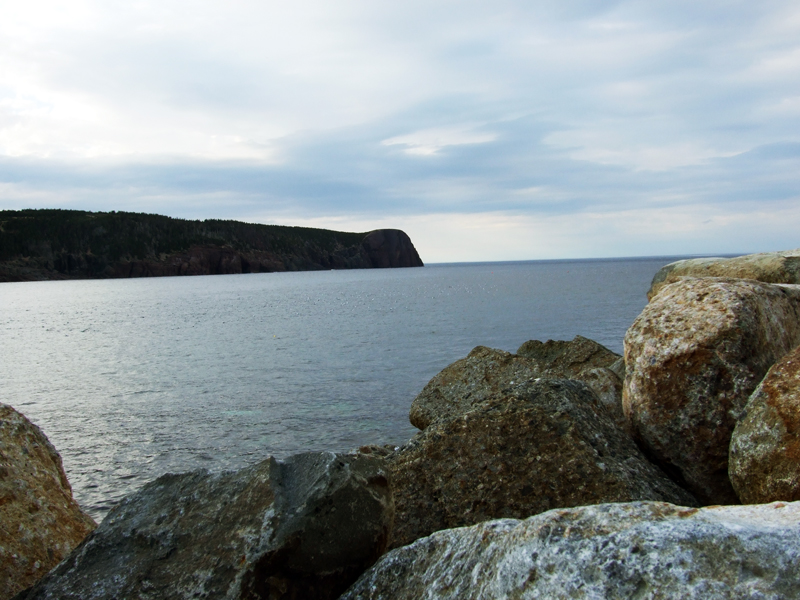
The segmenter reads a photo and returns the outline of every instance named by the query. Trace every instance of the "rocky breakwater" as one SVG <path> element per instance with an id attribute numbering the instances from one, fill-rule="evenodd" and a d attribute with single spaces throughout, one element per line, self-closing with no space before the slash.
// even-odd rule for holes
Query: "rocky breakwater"
<path id="1" fill-rule="evenodd" d="M 697 504 L 693 496 L 676 485 L 646 459 L 622 427 L 620 357 L 592 340 L 578 336 L 572 341 L 525 342 L 516 355 L 480 346 L 436 375 L 411 404 L 410 422 L 423 430 L 406 445 L 386 457 L 395 496 L 396 518 L 391 547 L 402 546 L 440 529 L 468 525 L 500 517 L 525 517 L 555 508 L 615 501 L 662 500 L 687 505 Z M 607 374 L 604 380 L 616 380 L 616 386 L 592 388 L 599 378 L 586 375 L 599 371 Z"/>
<path id="2" fill-rule="evenodd" d="M 800 597 L 800 503 L 717 507 L 694 509 L 654 502 L 637 502 L 554 510 L 523 520 L 497 520 L 465 528 L 442 531 L 386 554 L 342 596 L 342 600 L 430 600 L 561 599 L 666 599 L 727 600 L 733 598 L 758 598 L 764 600 L 784 600 Z"/>
<path id="3" fill-rule="evenodd" d="M 396 506 L 396 520 L 391 543 L 392 547 L 404 545 L 438 530 L 467 525 L 502 517 L 522 518 L 554 508 L 636 500 L 662 500 L 685 505 L 696 505 L 695 499 L 668 479 L 658 468 L 648 462 L 627 434 L 615 424 L 590 388 L 580 381 L 540 379 L 522 382 L 506 391 L 491 395 L 461 414 L 439 419 L 386 459 L 391 476 Z"/>
<path id="4" fill-rule="evenodd" d="M 307 452 L 282 461 L 270 459 L 240 471 L 212 474 L 203 471 L 162 476 L 122 501 L 72 554 L 32 588 L 18 595 L 17 600 L 60 600 L 64 599 L 105 600 L 185 598 L 268 599 L 335 599 L 385 550 L 393 518 L 393 502 L 384 466 L 372 457 Z"/>
<path id="5" fill-rule="evenodd" d="M 93 520 L 82 511 L 75 501 L 59 455 L 38 427 L 10 406 L 0 403 L 0 598 L 6 599 L 35 582 L 71 552 L 96 526 Z"/>
<path id="6" fill-rule="evenodd" d="M 664 266 L 655 274 L 647 295 L 649 300 L 656 296 L 663 287 L 686 277 L 725 277 L 755 280 L 770 283 L 800 284 L 800 249 L 786 251 L 754 254 L 731 258 L 700 258 L 677 261 Z"/>
<path id="7" fill-rule="evenodd" d="M 773 364 L 800 343 L 800 286 L 776 285 L 749 280 L 725 278 L 686 278 L 662 288 L 629 329 L 624 339 L 626 371 L 623 406 L 636 440 L 645 451 L 677 481 L 682 482 L 703 504 L 729 504 L 739 501 L 728 477 L 728 458 L 731 435 L 750 395 Z"/>

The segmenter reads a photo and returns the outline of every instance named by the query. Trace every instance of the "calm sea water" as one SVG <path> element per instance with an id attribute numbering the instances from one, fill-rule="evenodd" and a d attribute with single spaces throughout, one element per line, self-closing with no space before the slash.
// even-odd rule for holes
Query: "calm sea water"
<path id="1" fill-rule="evenodd" d="M 306 450 L 348 450 L 367 443 L 404 443 L 415 431 L 406 418 L 411 401 L 433 375 L 480 344 L 512 351 L 528 339 L 570 339 L 579 333 L 621 353 L 624 332 L 646 303 L 645 294 L 655 270 L 675 258 L 666 258 L 434 265 L 419 269 L 339 271 L 121 280 L 8 283 L 0 285 L 0 401 L 15 407 L 40 426 L 61 454 L 77 500 L 97 521 L 124 496 L 161 474 L 204 467 L 213 470 L 237 468 L 271 455 L 279 457 Z"/>

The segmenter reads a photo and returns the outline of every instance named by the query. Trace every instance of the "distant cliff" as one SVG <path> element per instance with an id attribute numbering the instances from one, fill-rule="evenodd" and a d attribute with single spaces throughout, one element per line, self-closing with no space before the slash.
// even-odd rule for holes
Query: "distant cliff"
<path id="1" fill-rule="evenodd" d="M 255 224 L 218 220 L 191 221 L 150 214 L 118 212 L 46 210 L 0 211 L 0 281 L 21 281 L 55 279 L 114 278 L 271 272 L 334 269 L 349 269 L 424 266 L 409 237 L 400 230 L 387 229 L 363 233 L 352 233 L 310 228 Z"/>

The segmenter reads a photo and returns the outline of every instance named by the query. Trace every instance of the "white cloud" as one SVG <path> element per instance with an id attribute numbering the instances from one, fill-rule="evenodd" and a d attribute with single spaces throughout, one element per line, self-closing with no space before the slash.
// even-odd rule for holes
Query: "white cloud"
<path id="1" fill-rule="evenodd" d="M 381 145 L 390 146 L 396 145 L 405 146 L 404 153 L 411 155 L 430 156 L 449 146 L 480 144 L 491 142 L 497 140 L 497 135 L 493 133 L 476 131 L 474 127 L 464 126 L 462 127 L 433 128 L 393 137 L 382 141 Z"/>
<path id="2" fill-rule="evenodd" d="M 426 0 L 389 4 L 366 1 L 146 0 L 118 4 L 95 0 L 6 2 L 0 21 L 0 208 L 20 205 L 153 210 L 178 216 L 243 218 L 249 214 L 273 215 L 287 223 L 326 215 L 386 222 L 403 218 L 416 227 L 435 257 L 457 247 L 467 261 L 475 254 L 523 258 L 604 254 L 617 247 L 589 235 L 593 223 L 606 223 L 604 230 L 635 254 L 648 252 L 648 236 L 637 236 L 635 228 L 611 228 L 602 215 L 623 214 L 638 202 L 658 223 L 694 204 L 714 208 L 717 221 L 751 203 L 741 215 L 774 209 L 797 228 L 781 204 L 800 195 L 800 176 L 788 160 L 773 158 L 799 144 L 800 10 L 789 0 L 723 6 L 715 2 L 644 3 L 625 0 L 614 3 Z M 666 229 L 675 238 L 673 254 L 689 244 L 683 233 Z M 762 234 L 755 229 L 743 232 L 742 246 Z M 459 231 L 482 244 L 454 243 Z M 532 237 L 510 223 L 527 223 Z M 585 225 L 568 228 L 570 215 Z M 491 223 L 484 233 L 472 225 Z"/>

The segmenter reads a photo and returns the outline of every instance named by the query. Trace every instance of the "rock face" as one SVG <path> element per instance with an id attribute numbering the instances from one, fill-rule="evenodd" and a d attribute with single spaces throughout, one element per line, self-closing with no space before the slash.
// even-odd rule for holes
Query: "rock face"
<path id="1" fill-rule="evenodd" d="M 437 530 L 476 523 L 499 517 L 525 517 L 554 508 L 615 501 L 662 500 L 684 504 L 695 504 L 694 498 L 671 482 L 661 471 L 648 462 L 628 436 L 620 430 L 599 405 L 596 397 L 587 386 L 576 380 L 542 380 L 526 383 L 490 397 L 478 406 L 456 418 L 436 421 L 387 459 L 395 497 L 396 515 L 391 547 L 402 546 Z"/>
<path id="2" fill-rule="evenodd" d="M 749 399 L 744 412 L 732 435 L 729 457 L 729 473 L 732 484 L 741 501 L 747 504 L 756 504 L 772 502 L 778 500 L 791 501 L 800 500 L 800 345 L 774 365 Z"/>
<path id="3" fill-rule="evenodd" d="M 770 283 L 800 284 L 800 249 L 787 251 L 755 254 L 732 258 L 704 258 L 681 260 L 662 267 L 654 277 L 647 295 L 650 301 L 665 286 L 678 280 L 683 277 L 724 277 L 750 279 Z"/>
<path id="4" fill-rule="evenodd" d="M 732 431 L 748 398 L 772 364 L 800 343 L 800 286 L 771 285 L 754 281 L 719 278 L 687 278 L 664 288 L 643 311 L 627 332 L 624 343 L 626 370 L 623 408 L 638 442 L 670 475 L 683 481 L 703 504 L 736 504 L 737 498 L 728 477 L 728 450 Z"/>
<path id="5" fill-rule="evenodd" d="M 534 360 L 542 371 L 548 370 L 559 373 L 565 378 L 571 378 L 588 369 L 597 368 L 609 368 L 622 357 L 600 344 L 582 336 L 578 335 L 571 341 L 550 340 L 543 342 L 536 340 L 526 341 L 517 351 L 517 355 Z"/>
<path id="6" fill-rule="evenodd" d="M 344 594 L 341 600 L 439 600 L 512 598 L 522 600 L 555 599 L 625 599 L 658 600 L 668 598 L 719 600 L 735 598 L 756 598 L 767 600 L 798 598 L 800 587 L 800 503 L 687 509 L 666 503 L 611 504 L 552 511 L 523 520 L 498 520 L 466 528 L 438 532 L 411 545 L 389 552 Z"/>
<path id="7" fill-rule="evenodd" d="M 213 598 L 244 599 L 335 598 L 384 552 L 391 526 L 393 507 L 385 472 L 377 458 L 307 452 L 281 462 L 271 459 L 234 473 L 209 474 L 203 471 L 161 477 L 119 503 L 85 542 L 22 598 L 32 599 L 114 599 Z"/>
<path id="8" fill-rule="evenodd" d="M 408 235 L 403 231 L 395 229 L 382 229 L 370 232 L 365 237 L 362 243 L 362 247 L 366 253 L 372 267 L 379 268 L 402 267 L 420 267 L 424 265 Z"/>
<path id="9" fill-rule="evenodd" d="M 621 408 L 622 375 L 625 371 L 620 371 L 621 357 L 599 344 L 580 335 L 571 341 L 528 341 L 521 346 L 516 354 L 480 346 L 473 349 L 468 356 L 448 366 L 433 378 L 412 403 L 409 415 L 411 423 L 419 429 L 424 429 L 437 419 L 449 419 L 464 413 L 485 400 L 488 396 L 530 379 L 541 378 L 565 378 L 583 381 L 592 388 L 618 424 L 627 426 Z"/>
<path id="10" fill-rule="evenodd" d="M 9 598 L 19 591 L 33 584 L 72 551 L 96 525 L 79 507 L 72 497 L 72 491 L 62 466 L 61 458 L 42 432 L 22 415 L 8 405 L 0 404 L 0 598 Z"/>

